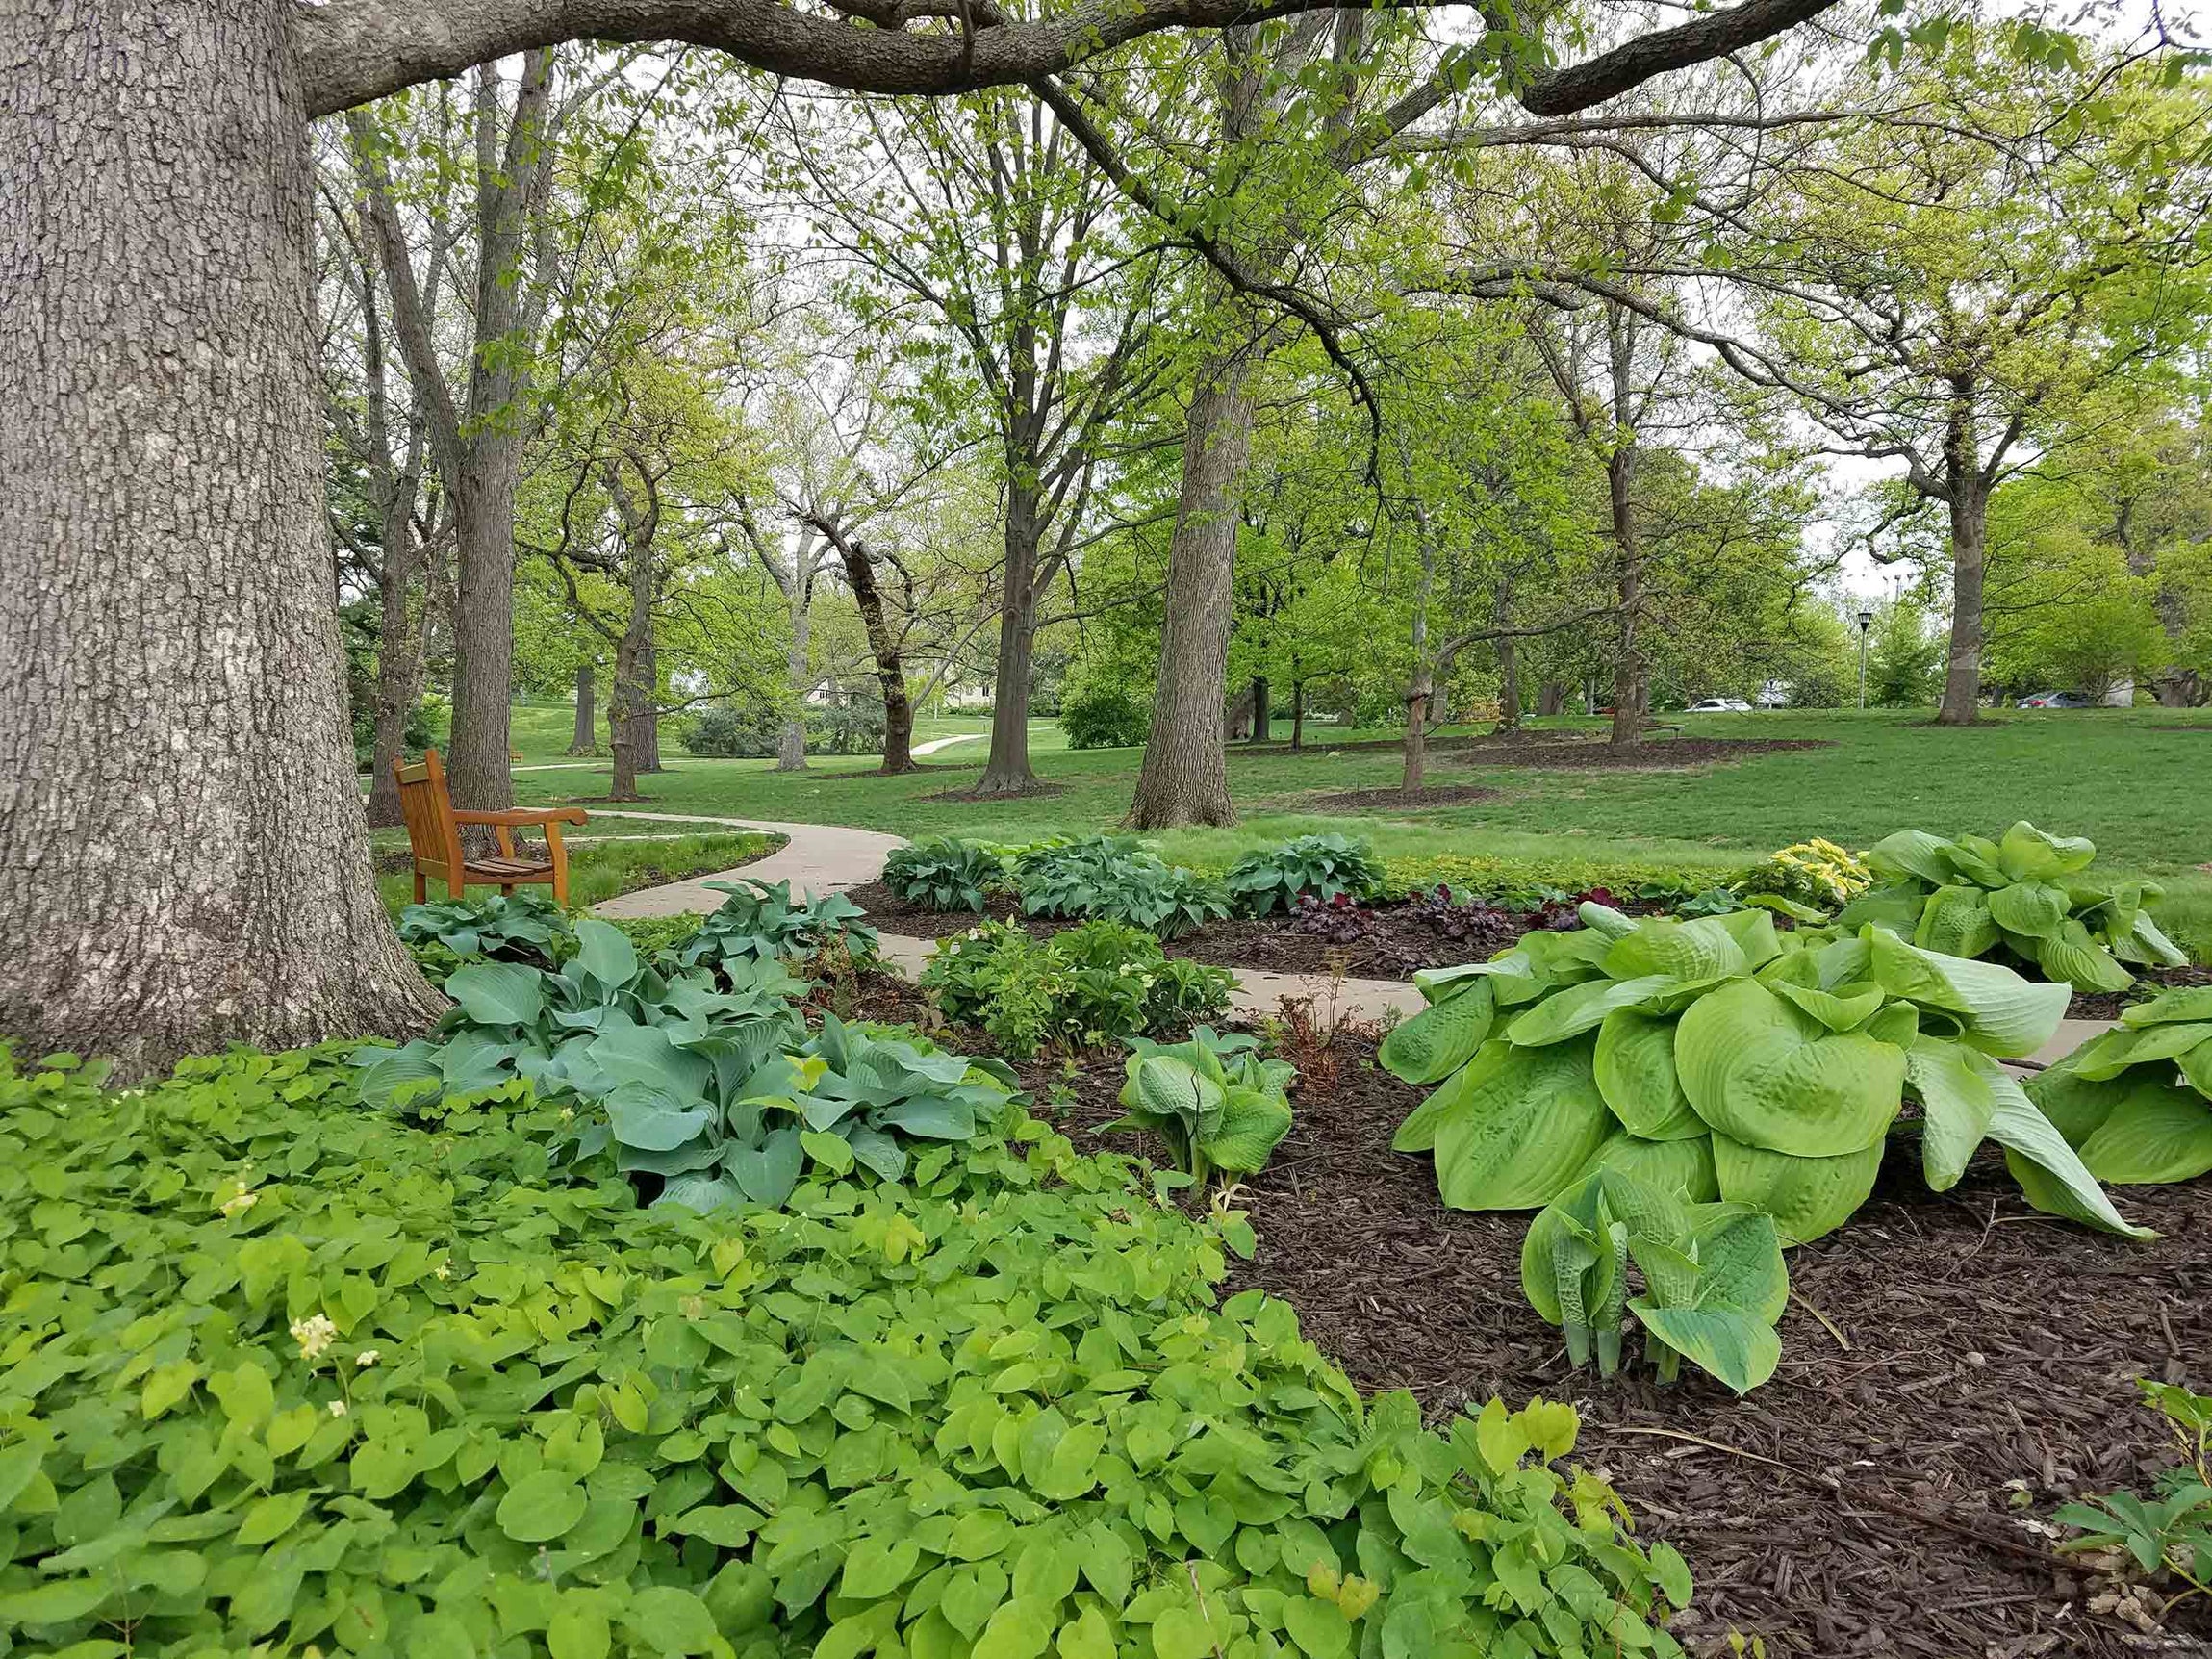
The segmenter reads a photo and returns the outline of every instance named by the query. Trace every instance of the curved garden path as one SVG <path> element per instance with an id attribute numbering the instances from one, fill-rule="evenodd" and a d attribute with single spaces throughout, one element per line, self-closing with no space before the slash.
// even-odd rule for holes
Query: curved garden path
<path id="1" fill-rule="evenodd" d="M 906 842 L 898 835 L 839 826 L 597 808 L 596 816 L 764 830 L 787 836 L 785 847 L 742 868 L 628 893 L 595 906 L 595 913 L 613 918 L 655 917 L 714 910 L 723 898 L 705 883 L 741 877 L 765 881 L 790 881 L 794 891 L 843 891 L 877 880 L 890 852 Z M 1239 968 L 1233 1010 L 1248 1014 L 1273 1013 L 1284 997 L 1312 998 L 1321 1016 L 1377 1020 L 1392 1009 L 1409 1015 L 1424 1006 L 1419 992 L 1408 982 L 1352 979 L 1332 982 L 1326 975 L 1295 975 Z M 935 941 L 885 932 L 879 940 L 883 957 L 911 978 L 928 958 Z M 2047 1065 L 2107 1028 L 2109 1022 L 2068 1019 L 2033 1060 Z"/>

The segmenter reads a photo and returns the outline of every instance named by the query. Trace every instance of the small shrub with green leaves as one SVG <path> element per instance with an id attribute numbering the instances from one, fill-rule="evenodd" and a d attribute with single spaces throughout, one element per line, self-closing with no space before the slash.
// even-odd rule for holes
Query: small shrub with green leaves
<path id="1" fill-rule="evenodd" d="M 1601 1163 L 1539 1212 L 1524 1239 L 1520 1265 L 1524 1292 L 1541 1317 L 1564 1331 L 1571 1363 L 1580 1367 L 1594 1358 L 1601 1375 L 1611 1377 L 1619 1369 L 1623 1312 L 1634 1314 L 1644 1333 L 1643 1351 L 1662 1382 L 1672 1382 L 1685 1357 L 1741 1395 L 1771 1377 L 1782 1351 L 1774 1327 L 1788 1301 L 1789 1288 L 1780 1237 L 1772 1216 L 1740 1204 L 1687 1202 L 1678 1191 Z M 1632 1263 L 1643 1278 L 1643 1293 L 1631 1299 L 1628 1268 Z"/>
<path id="2" fill-rule="evenodd" d="M 2078 1153 L 2084 1165 L 2099 1180 L 2117 1185 L 2148 1185 L 2186 1181 L 2212 1172 L 2212 986 L 2180 988 L 2124 1009 L 2117 1027 L 2091 1038 L 2028 1083 L 2025 1092 Z"/>
<path id="3" fill-rule="evenodd" d="M 1739 894 L 1779 897 L 1826 913 L 1833 913 L 1869 891 L 1875 881 L 1874 872 L 1863 858 L 1830 840 L 1816 837 L 1776 851 L 1733 885 Z"/>
<path id="4" fill-rule="evenodd" d="M 2083 875 L 2096 854 L 2087 838 L 2051 836 L 2022 820 L 1996 841 L 1970 834 L 1948 841 L 1921 830 L 1899 830 L 1869 849 L 1864 858 L 1882 883 L 1855 899 L 1836 919 L 1850 929 L 1869 923 L 1893 929 L 1924 948 L 1977 958 L 2001 946 L 2015 959 L 2035 965 L 2046 979 L 2088 990 L 2118 991 L 2134 983 L 2126 964 L 2181 966 L 2188 957 L 2157 926 L 2148 911 L 2163 891 L 2156 883 L 2139 880 L 2095 881 Z"/>
<path id="5" fill-rule="evenodd" d="M 1415 974 L 1432 1005 L 1389 1033 L 1378 1058 L 1403 1081 L 1439 1085 L 1398 1128 L 1397 1149 L 1432 1152 L 1443 1202 L 1466 1210 L 1541 1209 L 1602 1161 L 1703 1202 L 1719 1198 L 1772 1213 L 1787 1242 L 1807 1242 L 1844 1223 L 1869 1194 L 1908 1089 L 1922 1107 L 1921 1165 L 1931 1189 L 1951 1187 L 1985 1138 L 2000 1143 L 2031 1204 L 2080 1222 L 2134 1236 L 2072 1149 L 1996 1060 L 2033 1053 L 2054 1032 L 2070 999 L 2066 986 L 2032 983 L 2001 966 L 1920 949 L 1873 925 L 1855 934 L 1811 929 L 1779 934 L 1764 909 L 1685 921 L 1635 919 L 1587 904 L 1582 931 L 1533 933 L 1487 962 Z"/>
<path id="6" fill-rule="evenodd" d="M 420 960 L 448 973 L 454 962 L 483 959 L 517 962 L 547 969 L 555 966 L 574 950 L 575 936 L 565 912 L 547 896 L 524 887 L 510 895 L 497 894 L 409 906 L 400 912 L 397 924 L 400 939 Z"/>
<path id="7" fill-rule="evenodd" d="M 1025 915 L 1119 921 L 1147 930 L 1161 938 L 1174 939 L 1230 912 L 1230 898 L 1218 880 L 1180 866 L 1171 867 L 1131 837 L 1099 836 L 1044 845 L 1019 855 L 1012 865 L 1014 881 Z"/>
<path id="8" fill-rule="evenodd" d="M 1293 1065 L 1259 1056 L 1257 1038 L 1241 1034 L 1223 1034 L 1201 1025 L 1183 1041 L 1167 1045 L 1133 1037 L 1119 1101 L 1127 1113 L 1106 1129 L 1155 1134 L 1166 1144 L 1173 1166 L 1202 1186 L 1217 1171 L 1233 1175 L 1259 1172 L 1293 1125 L 1293 1113 L 1286 1092 L 1297 1076 Z"/>
<path id="9" fill-rule="evenodd" d="M 1309 895 L 1325 904 L 1342 897 L 1357 901 L 1372 897 L 1384 888 L 1383 871 L 1366 841 L 1331 833 L 1301 836 L 1246 854 L 1233 865 L 1224 879 L 1237 912 L 1255 917 L 1296 910 L 1300 897 Z"/>
<path id="10" fill-rule="evenodd" d="M 894 894 L 905 901 L 937 911 L 983 911 L 994 889 L 1006 883 L 1006 862 L 998 853 L 982 845 L 941 836 L 895 849 L 886 859 L 881 879 Z"/>
<path id="11" fill-rule="evenodd" d="M 873 958 L 877 949 L 878 932 L 864 920 L 866 911 L 842 893 L 807 894 L 795 902 L 788 881 L 767 882 L 742 878 L 737 882 L 705 882 L 706 887 L 728 895 L 674 951 L 680 963 L 687 968 L 704 967 L 726 974 L 734 962 L 760 960 L 802 961 L 840 945 L 852 959 Z"/>
<path id="12" fill-rule="evenodd" d="M 1090 681 L 1063 700 L 1058 720 L 1071 750 L 1142 746 L 1148 738 L 1152 708 L 1121 684 L 1101 678 Z"/>
<path id="13" fill-rule="evenodd" d="M 9 1267 L 0 1315 L 0 1622 L 15 1651 L 177 1659 L 252 1651 L 777 1659 L 792 1654 L 1327 1655 L 1682 1652 L 1663 1624 L 1691 1589 L 1678 1554 L 1636 1544 L 1613 1489 L 1568 1464 L 1578 1419 L 1564 1404 L 1489 1405 L 1436 1434 L 1403 1392 L 1368 1400 L 1301 1335 L 1293 1309 L 1254 1289 L 1217 1303 L 1228 1254 L 1253 1242 L 1233 1212 L 1189 1216 L 1156 1200 L 1131 1160 L 1082 1154 L 1010 1105 L 984 1135 L 919 1152 L 899 1184 L 810 1166 L 783 1210 L 642 1211 L 605 1163 L 547 1184 L 548 1104 L 460 1109 L 433 1134 L 390 1114 L 339 1110 L 349 1082 L 327 1051 L 191 1060 L 153 1087 L 114 1094 L 65 1063 L 20 1072 L 0 1049 L 0 1240 Z"/>
<path id="14" fill-rule="evenodd" d="M 2152 1497 L 2125 1492 L 2096 1496 L 2059 1508 L 2054 1520 L 2084 1534 L 2058 1546 L 2067 1551 L 2124 1549 L 2144 1573 L 2162 1586 L 2177 1580 L 2181 1588 L 2164 1600 L 2162 1615 L 2195 1596 L 2212 1597 L 2212 1396 L 2195 1393 L 2183 1386 L 2140 1380 L 2144 1402 L 2167 1418 L 2181 1454 L 2181 1462 L 2162 1472 Z"/>
<path id="15" fill-rule="evenodd" d="M 918 982 L 948 1021 L 985 1030 L 1004 1055 L 1027 1059 L 1048 1046 L 1091 1047 L 1135 1034 L 1170 1032 L 1223 1014 L 1235 986 L 1234 975 L 1222 968 L 1165 958 L 1156 938 L 1142 930 L 1104 919 L 1068 930 L 1048 942 L 1034 939 L 1019 927 L 991 921 L 937 944 Z"/>

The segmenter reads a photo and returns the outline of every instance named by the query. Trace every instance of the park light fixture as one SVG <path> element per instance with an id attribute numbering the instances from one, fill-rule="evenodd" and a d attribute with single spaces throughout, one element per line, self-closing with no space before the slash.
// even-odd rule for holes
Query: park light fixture
<path id="1" fill-rule="evenodd" d="M 1855 613 L 1861 635 L 1861 644 L 1859 657 L 1859 687 L 1858 707 L 1863 712 L 1866 706 L 1867 662 L 1867 643 L 1869 631 L 1875 613 L 1869 609 L 1863 609 Z"/>

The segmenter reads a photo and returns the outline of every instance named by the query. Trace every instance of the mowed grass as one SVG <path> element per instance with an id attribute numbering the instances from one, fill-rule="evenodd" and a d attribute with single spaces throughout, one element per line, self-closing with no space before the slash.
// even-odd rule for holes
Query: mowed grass
<path id="1" fill-rule="evenodd" d="M 575 847 L 570 856 L 569 903 L 582 908 L 628 892 L 737 867 L 762 856 L 783 844 L 781 836 L 756 831 L 726 832 L 593 843 Z M 378 887 L 386 906 L 394 916 L 415 899 L 411 873 L 381 875 Z M 450 897 L 447 888 L 433 880 L 428 896 L 432 903 Z M 496 888 L 471 884 L 469 896 L 479 899 L 496 892 Z M 533 890 L 545 895 L 550 889 L 542 886 Z"/>
<path id="2" fill-rule="evenodd" d="M 1395 784 L 1402 761 L 1393 751 L 1330 751 L 1325 743 L 1357 735 L 1309 727 L 1307 752 L 1232 746 L 1229 775 L 1241 820 L 1233 830 L 1180 831 L 1161 838 L 1170 857 L 1220 864 L 1246 847 L 1326 827 L 1366 834 L 1386 856 L 1469 855 L 1665 862 L 1718 870 L 1813 834 L 1861 848 L 1897 828 L 1993 833 L 2020 818 L 2098 842 L 2099 871 L 2148 875 L 2169 888 L 2164 914 L 2202 957 L 2212 951 L 2212 717 L 2199 712 L 2141 709 L 1997 713 L 1973 729 L 1935 728 L 1924 711 L 1778 712 L 1677 719 L 1684 736 L 1822 739 L 1832 746 L 1653 772 L 1487 767 L 1446 750 L 1432 753 L 1429 783 L 1487 785 L 1497 797 L 1452 806 L 1335 813 L 1316 805 L 1319 795 Z M 1136 750 L 1067 752 L 1050 722 L 1031 724 L 1031 761 L 1052 792 L 1006 802 L 944 799 L 973 787 L 985 754 L 981 740 L 939 753 L 923 774 L 881 778 L 872 757 L 820 758 L 803 774 L 777 774 L 769 761 L 705 761 L 685 756 L 670 732 L 668 771 L 642 780 L 649 811 L 856 825 L 914 836 L 945 833 L 1002 840 L 1111 829 L 1126 815 L 1142 753 Z M 604 762 L 593 771 L 520 773 L 519 799 L 548 804 L 605 794 Z M 567 743 L 566 709 L 518 709 L 517 731 L 541 724 Z M 940 723 L 950 729 L 983 731 L 982 721 Z M 600 819 L 592 832 L 619 833 L 617 820 Z M 1570 718 L 1543 725 L 1595 727 Z"/>

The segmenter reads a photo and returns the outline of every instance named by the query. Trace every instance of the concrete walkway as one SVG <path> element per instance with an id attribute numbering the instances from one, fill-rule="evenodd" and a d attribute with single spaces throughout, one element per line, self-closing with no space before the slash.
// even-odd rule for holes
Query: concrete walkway
<path id="1" fill-rule="evenodd" d="M 987 733 L 962 733 L 936 739 L 911 747 L 910 753 L 917 757 L 927 756 L 940 752 L 955 744 L 980 740 Z"/>

